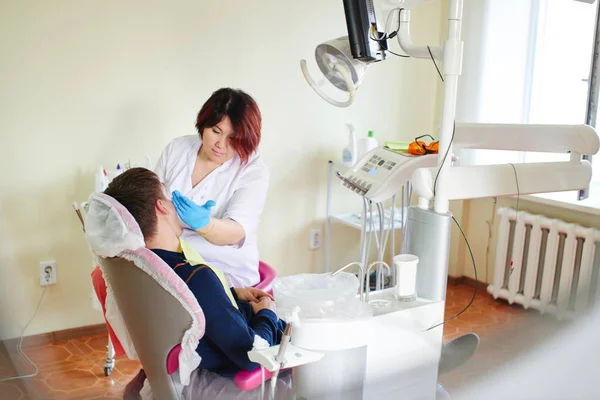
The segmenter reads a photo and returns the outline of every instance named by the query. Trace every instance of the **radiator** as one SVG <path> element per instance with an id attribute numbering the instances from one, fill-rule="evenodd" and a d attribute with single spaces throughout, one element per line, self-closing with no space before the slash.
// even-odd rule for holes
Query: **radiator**
<path id="1" fill-rule="evenodd" d="M 511 304 L 515 303 L 520 304 L 526 309 L 531 308 L 556 315 L 559 319 L 570 318 L 583 312 L 600 297 L 600 231 L 596 229 L 519 211 L 509 208 L 498 209 L 499 222 L 496 255 L 493 283 L 488 286 L 488 291 L 495 299 L 504 298 Z"/>

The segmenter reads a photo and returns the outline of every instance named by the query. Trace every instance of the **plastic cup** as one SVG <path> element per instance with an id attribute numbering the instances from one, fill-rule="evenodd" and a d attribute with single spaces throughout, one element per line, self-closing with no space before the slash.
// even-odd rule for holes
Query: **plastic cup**
<path id="1" fill-rule="evenodd" d="M 398 300 L 408 302 L 416 300 L 417 296 L 416 289 L 416 285 L 417 267 L 420 259 L 416 256 L 411 254 L 401 254 L 393 257 L 393 264 L 396 271 L 396 280 L 397 282 L 395 288 L 394 297 Z"/>

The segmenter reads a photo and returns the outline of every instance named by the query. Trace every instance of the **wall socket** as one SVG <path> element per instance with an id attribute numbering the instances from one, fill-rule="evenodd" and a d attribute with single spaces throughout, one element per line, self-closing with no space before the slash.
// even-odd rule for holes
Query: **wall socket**
<path id="1" fill-rule="evenodd" d="M 57 283 L 56 262 L 55 260 L 50 260 L 48 261 L 44 261 L 40 262 L 39 267 L 40 286 L 54 285 Z"/>
<path id="2" fill-rule="evenodd" d="M 319 229 L 310 229 L 309 249 L 314 250 L 319 249 L 321 246 L 321 230 Z"/>

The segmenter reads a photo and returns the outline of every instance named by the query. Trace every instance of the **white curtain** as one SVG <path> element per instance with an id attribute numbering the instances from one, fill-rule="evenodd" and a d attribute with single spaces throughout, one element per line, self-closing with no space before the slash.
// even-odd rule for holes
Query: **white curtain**
<path id="1" fill-rule="evenodd" d="M 459 82 L 457 109 L 457 122 L 508 123 L 584 123 L 587 100 L 587 84 L 584 79 L 588 77 L 592 54 L 596 6 L 567 0 L 465 0 L 463 23 L 464 57 L 463 70 Z M 460 164 L 495 164 L 500 163 L 568 159 L 568 155 L 529 154 L 492 151 L 464 151 L 459 154 Z"/>
<path id="2" fill-rule="evenodd" d="M 532 32 L 532 21 L 536 11 L 532 1 L 526 0 L 466 0 L 464 6 L 463 30 L 464 50 L 463 70 L 459 82 L 456 122 L 509 123 L 525 123 L 529 104 L 528 86 L 532 63 L 529 56 L 534 45 L 534 36 Z M 521 154 L 495 151 L 464 151 L 459 154 L 460 164 L 494 164 L 521 161 Z"/>

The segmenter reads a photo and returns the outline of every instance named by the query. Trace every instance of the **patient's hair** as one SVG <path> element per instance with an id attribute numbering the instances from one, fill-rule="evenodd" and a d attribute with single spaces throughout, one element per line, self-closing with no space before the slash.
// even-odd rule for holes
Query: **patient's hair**
<path id="1" fill-rule="evenodd" d="M 154 172 L 146 168 L 136 167 L 128 170 L 114 178 L 103 193 L 112 197 L 125 207 L 132 215 L 138 224 L 145 239 L 151 238 L 156 234 L 157 228 L 157 218 L 155 210 L 155 206 L 156 200 L 165 198 L 159 178 Z"/>
<path id="2" fill-rule="evenodd" d="M 203 106 L 197 117 L 196 127 L 201 137 L 204 129 L 213 127 L 219 123 L 225 116 L 229 117 L 235 133 L 231 137 L 231 144 L 238 154 L 243 163 L 247 161 L 249 157 L 258 147 L 261 137 L 261 128 L 262 120 L 261 113 L 257 104 L 251 96 L 240 90 L 228 88 L 221 88 L 213 93 Z"/>

